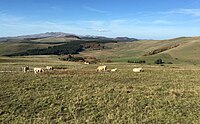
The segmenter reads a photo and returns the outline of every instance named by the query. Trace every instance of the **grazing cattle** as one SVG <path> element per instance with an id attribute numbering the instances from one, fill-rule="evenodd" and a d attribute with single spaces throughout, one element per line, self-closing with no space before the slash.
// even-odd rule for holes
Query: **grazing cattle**
<path id="1" fill-rule="evenodd" d="M 144 70 L 141 68 L 135 68 L 134 67 L 133 72 L 142 72 Z"/>
<path id="2" fill-rule="evenodd" d="M 117 71 L 117 68 L 113 68 L 115 69 L 111 69 L 111 72 L 113 72 Z"/>
<path id="3" fill-rule="evenodd" d="M 46 66 L 46 69 L 49 70 L 53 70 L 53 67 L 51 66 Z"/>
<path id="4" fill-rule="evenodd" d="M 107 67 L 108 66 L 103 65 L 105 66 L 99 66 L 96 70 L 97 72 L 106 71 Z"/>
<path id="5" fill-rule="evenodd" d="M 27 66 L 25 67 L 22 68 L 22 69 L 25 74 L 29 69 L 29 67 Z"/>
<path id="6" fill-rule="evenodd" d="M 84 62 L 84 64 L 89 65 L 91 63 L 87 62 Z"/>
<path id="7" fill-rule="evenodd" d="M 34 72 L 35 74 L 40 73 L 45 71 L 41 68 L 34 68 Z"/>

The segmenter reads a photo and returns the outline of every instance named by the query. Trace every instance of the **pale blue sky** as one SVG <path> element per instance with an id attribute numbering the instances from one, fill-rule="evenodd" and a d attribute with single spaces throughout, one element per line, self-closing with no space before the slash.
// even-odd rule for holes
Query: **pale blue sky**
<path id="1" fill-rule="evenodd" d="M 122 36 L 134 37 L 138 38 L 147 39 L 161 39 L 177 37 L 182 36 L 200 36 L 200 0 L 0 0 L 0 37 L 7 36 L 14 36 L 19 35 L 40 33 L 49 32 L 61 32 L 72 33 L 80 35 L 98 35 L 111 37 Z"/>

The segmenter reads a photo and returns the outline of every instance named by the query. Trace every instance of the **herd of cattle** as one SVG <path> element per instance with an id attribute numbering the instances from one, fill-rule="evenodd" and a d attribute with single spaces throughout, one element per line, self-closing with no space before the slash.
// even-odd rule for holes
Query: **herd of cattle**
<path id="1" fill-rule="evenodd" d="M 53 66 L 46 66 L 46 68 L 45 69 L 41 68 L 34 68 L 33 70 L 35 74 L 43 72 L 46 70 L 54 70 Z M 103 72 L 107 71 L 107 66 L 105 65 L 103 66 L 98 66 L 96 70 L 98 72 Z M 143 68 L 135 68 L 134 67 L 133 72 L 142 72 L 143 70 Z M 22 69 L 24 73 L 28 72 L 29 68 L 28 66 L 24 67 Z M 115 72 L 119 69 L 115 68 L 108 71 Z"/>

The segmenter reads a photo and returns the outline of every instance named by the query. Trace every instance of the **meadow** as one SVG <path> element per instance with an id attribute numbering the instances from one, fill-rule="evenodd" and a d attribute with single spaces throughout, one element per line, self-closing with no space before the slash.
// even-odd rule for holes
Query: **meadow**
<path id="1" fill-rule="evenodd" d="M 33 123 L 37 124 L 52 123 L 70 123 L 74 124 L 93 123 L 110 123 L 117 124 L 126 123 L 137 124 L 150 123 L 156 124 L 163 123 L 178 123 L 183 124 L 200 123 L 200 73 L 200 67 L 196 65 L 176 64 L 160 66 L 161 65 L 136 64 L 120 62 L 110 63 L 104 63 L 85 65 L 82 63 L 67 62 L 58 60 L 57 56 L 30 56 L 28 57 L 0 57 L 0 85 L 0 123 Z M 56 69 L 52 71 L 47 71 L 43 73 L 35 75 L 33 72 L 33 67 L 44 67 L 48 65 L 53 65 Z M 107 65 L 109 69 L 117 67 L 118 71 L 113 73 L 107 72 L 97 73 L 95 70 L 97 66 L 103 64 Z M 133 73 L 132 69 L 136 67 L 144 67 L 144 72 L 138 73 Z M 27 73 L 22 73 L 21 68 L 26 65 L 30 66 L 31 70 Z M 14 72 L 3 72 L 8 70 Z"/>

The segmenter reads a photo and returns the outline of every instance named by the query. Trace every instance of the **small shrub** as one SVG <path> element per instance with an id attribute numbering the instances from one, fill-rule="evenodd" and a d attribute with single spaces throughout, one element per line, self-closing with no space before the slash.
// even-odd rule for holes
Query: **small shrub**
<path id="1" fill-rule="evenodd" d="M 138 63 L 143 64 L 147 62 L 144 60 L 138 60 L 132 61 L 134 60 L 128 60 L 128 63 Z"/>
<path id="2" fill-rule="evenodd" d="M 156 59 L 154 63 L 157 64 L 163 64 L 164 63 L 162 59 L 157 59 L 157 61 Z"/>
<path id="3" fill-rule="evenodd" d="M 110 59 L 106 60 L 107 63 L 111 63 L 112 61 L 113 60 L 108 60 Z"/>
<path id="4" fill-rule="evenodd" d="M 81 62 L 85 61 L 84 58 L 80 57 L 76 57 L 71 55 L 67 55 L 69 56 L 62 58 L 58 58 L 63 61 L 67 61 L 80 62 L 81 60 Z"/>

